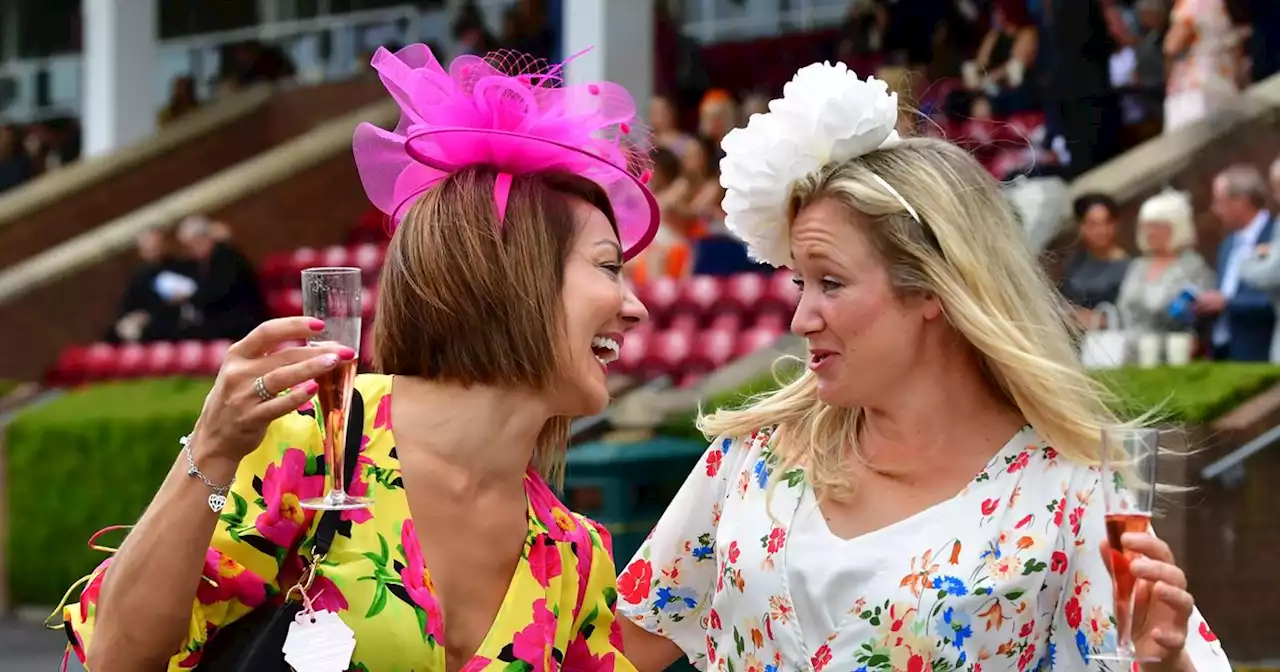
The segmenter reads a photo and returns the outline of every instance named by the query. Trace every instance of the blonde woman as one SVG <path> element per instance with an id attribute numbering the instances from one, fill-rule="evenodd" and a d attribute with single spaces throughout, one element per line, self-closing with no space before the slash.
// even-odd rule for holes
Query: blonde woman
<path id="1" fill-rule="evenodd" d="M 700 427 L 717 438 L 619 580 L 619 611 L 626 653 L 639 670 L 659 670 L 682 654 L 706 670 L 1099 670 L 1095 655 L 1115 648 L 1111 584 L 1102 556 L 1105 536 L 1098 462 L 1100 429 L 1115 423 L 1101 392 L 1076 362 L 1068 309 L 1035 262 L 997 185 L 967 153 L 942 140 L 896 138 L 897 101 L 881 82 L 862 80 L 839 64 L 802 69 L 766 114 L 726 138 L 722 173 L 728 224 L 763 262 L 793 268 L 801 294 L 791 329 L 809 341 L 808 370 L 796 380 L 747 407 L 703 416 Z M 1121 543 L 1145 557 L 1132 564 L 1141 582 L 1135 637 L 1145 670 L 1230 670 L 1229 663 L 1198 614 L 1167 544 L 1149 534 L 1129 534 Z"/>
<path id="2" fill-rule="evenodd" d="M 1188 318 L 1195 318 L 1188 308 L 1186 317 L 1171 315 L 1170 308 L 1185 289 L 1196 292 L 1217 287 L 1216 274 L 1198 252 L 1193 249 L 1196 238 L 1193 207 L 1188 193 L 1167 190 L 1144 201 L 1139 211 L 1137 225 L 1137 244 L 1143 255 L 1131 263 L 1119 290 L 1118 306 L 1128 319 L 1128 328 L 1152 332 L 1190 331 L 1193 325 Z"/>

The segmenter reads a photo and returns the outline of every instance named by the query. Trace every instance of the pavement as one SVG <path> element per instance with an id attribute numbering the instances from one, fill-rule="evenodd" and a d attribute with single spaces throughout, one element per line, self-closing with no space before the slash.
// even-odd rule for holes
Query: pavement
<path id="1" fill-rule="evenodd" d="M 61 631 L 50 631 L 39 625 L 16 620 L 0 619 L 0 672 L 52 672 L 59 669 L 63 651 L 67 640 Z"/>

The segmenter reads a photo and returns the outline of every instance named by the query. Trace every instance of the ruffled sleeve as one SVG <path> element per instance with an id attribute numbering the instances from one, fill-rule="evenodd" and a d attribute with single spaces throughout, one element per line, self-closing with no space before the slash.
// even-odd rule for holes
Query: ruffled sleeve
<path id="1" fill-rule="evenodd" d="M 721 438 L 712 443 L 674 498 L 646 540 L 618 579 L 619 614 L 648 631 L 668 639 L 680 647 L 695 665 L 699 665 L 705 655 L 706 645 L 705 613 L 717 583 L 717 528 L 731 481 L 737 478 L 761 433 L 745 439 Z"/>
<path id="2" fill-rule="evenodd" d="M 299 501 L 324 495 L 323 456 L 314 410 L 305 409 L 280 418 L 271 425 L 262 444 L 241 463 L 207 551 L 203 574 L 192 609 L 187 638 L 169 662 L 168 670 L 195 670 L 205 643 L 219 630 L 280 595 L 282 588 L 282 567 L 289 567 L 296 555 L 292 553 L 309 534 L 316 512 L 301 509 Z M 89 577 L 78 601 L 63 608 L 64 627 L 68 633 L 72 652 L 83 662 L 96 625 L 95 611 L 101 586 L 112 560 L 107 558 Z"/>
<path id="3" fill-rule="evenodd" d="M 1050 648 L 1053 670 L 1082 671 L 1099 669 L 1090 659 L 1103 651 L 1114 650 L 1116 639 L 1111 615 L 1114 610 L 1111 577 L 1099 551 L 1106 536 L 1103 497 L 1098 469 L 1082 470 L 1083 476 L 1076 479 L 1058 516 L 1061 520 L 1060 542 L 1064 544 L 1067 561 L 1064 568 L 1066 581 L 1050 625 Z M 1189 619 L 1185 649 L 1198 672 L 1228 672 L 1232 669 L 1228 658 L 1197 608 Z"/>

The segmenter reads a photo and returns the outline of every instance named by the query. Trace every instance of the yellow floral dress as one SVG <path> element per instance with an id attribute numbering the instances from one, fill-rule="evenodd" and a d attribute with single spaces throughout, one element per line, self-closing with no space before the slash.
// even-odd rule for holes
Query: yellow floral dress
<path id="1" fill-rule="evenodd" d="M 445 663 L 443 622 L 406 500 L 390 421 L 391 377 L 362 374 L 356 383 L 365 403 L 362 448 L 350 493 L 374 499 L 370 509 L 344 512 L 332 546 L 311 589 L 315 608 L 335 612 L 355 633 L 356 646 L 349 670 L 367 672 L 443 672 Z M 608 534 L 599 524 L 567 511 L 540 476 L 531 470 L 524 479 L 529 505 L 529 527 L 523 554 L 493 626 L 464 671 L 635 670 L 621 655 L 620 634 L 614 617 L 615 577 Z M 260 447 L 243 461 L 207 553 L 204 577 L 193 606 L 188 638 L 169 663 L 170 671 L 195 669 L 204 646 L 217 631 L 261 605 L 280 600 L 303 568 L 296 549 L 309 546 L 319 516 L 298 506 L 298 501 L 323 495 L 325 463 L 314 409 L 306 407 L 273 423 Z M 78 602 L 62 610 L 71 650 L 81 661 L 93 635 L 95 605 L 109 558 L 91 574 Z"/>

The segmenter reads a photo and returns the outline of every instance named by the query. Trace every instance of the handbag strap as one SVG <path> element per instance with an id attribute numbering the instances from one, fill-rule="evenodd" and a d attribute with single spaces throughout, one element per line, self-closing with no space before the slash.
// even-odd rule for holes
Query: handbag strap
<path id="1" fill-rule="evenodd" d="M 355 473 L 362 442 L 364 421 L 364 406 L 361 394 L 358 389 L 353 391 L 347 422 L 346 443 L 344 454 L 344 483 L 350 485 Z M 341 511 L 327 510 L 321 515 L 312 546 L 312 558 L 327 554 L 332 543 L 341 519 Z"/>

